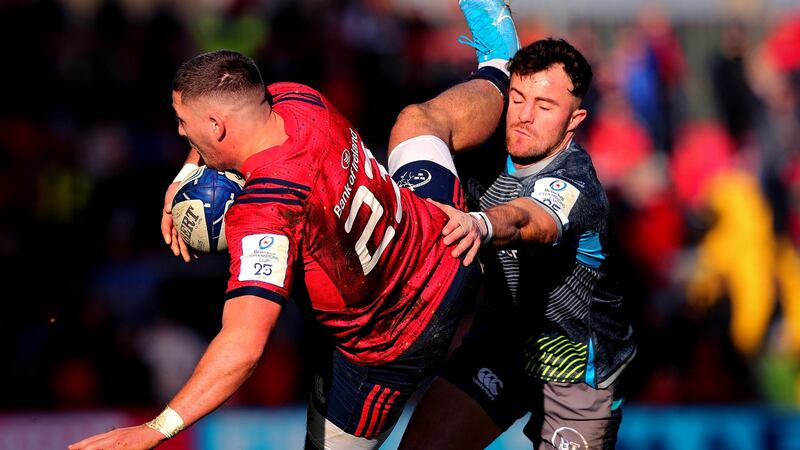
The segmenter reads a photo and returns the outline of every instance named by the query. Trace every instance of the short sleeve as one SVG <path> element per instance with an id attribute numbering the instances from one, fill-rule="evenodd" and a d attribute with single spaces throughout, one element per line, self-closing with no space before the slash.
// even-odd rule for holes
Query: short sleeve
<path id="1" fill-rule="evenodd" d="M 279 196 L 259 195 L 241 195 L 226 216 L 226 236 L 228 241 L 230 257 L 230 274 L 226 299 L 242 295 L 254 295 L 283 304 L 288 297 L 292 284 L 292 268 L 299 252 L 304 222 L 303 205 L 301 201 L 286 201 Z"/>
<path id="2" fill-rule="evenodd" d="M 569 227 L 572 212 L 581 196 L 581 192 L 576 185 L 562 178 L 545 176 L 534 180 L 525 187 L 524 195 L 531 198 L 544 206 L 553 214 L 562 228 L 566 229 Z"/>

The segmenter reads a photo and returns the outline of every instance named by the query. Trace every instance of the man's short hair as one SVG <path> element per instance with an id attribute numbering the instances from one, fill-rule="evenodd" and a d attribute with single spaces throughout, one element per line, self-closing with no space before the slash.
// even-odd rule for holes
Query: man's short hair
<path id="1" fill-rule="evenodd" d="M 548 38 L 536 41 L 520 49 L 509 62 L 508 69 L 512 75 L 527 76 L 546 70 L 554 65 L 561 64 L 573 85 L 573 89 L 569 92 L 576 97 L 583 99 L 589 87 L 592 77 L 592 70 L 590 65 L 582 54 L 565 40 Z"/>
<path id="2" fill-rule="evenodd" d="M 177 71 L 173 79 L 172 90 L 181 93 L 183 101 L 203 96 L 226 94 L 249 96 L 254 95 L 264 97 L 265 88 L 263 80 L 255 62 L 250 58 L 238 52 L 227 50 L 220 50 L 201 54 L 183 63 Z"/>

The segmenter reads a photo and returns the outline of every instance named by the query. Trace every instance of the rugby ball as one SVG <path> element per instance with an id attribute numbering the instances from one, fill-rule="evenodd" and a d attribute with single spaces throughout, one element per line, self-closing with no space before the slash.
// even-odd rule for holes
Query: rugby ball
<path id="1" fill-rule="evenodd" d="M 233 171 L 219 171 L 204 166 L 200 166 L 183 180 L 180 184 L 173 200 L 172 217 L 174 225 L 182 238 L 188 246 L 197 251 L 208 254 L 213 254 L 227 250 L 227 242 L 225 236 L 225 214 L 233 203 L 237 195 L 242 191 L 245 181 L 243 177 Z"/>

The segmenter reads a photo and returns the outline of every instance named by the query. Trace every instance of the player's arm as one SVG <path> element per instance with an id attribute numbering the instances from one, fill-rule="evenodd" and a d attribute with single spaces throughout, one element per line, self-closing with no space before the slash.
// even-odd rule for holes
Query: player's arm
<path id="1" fill-rule="evenodd" d="M 175 194 L 180 183 L 188 174 L 202 164 L 202 159 L 199 153 L 192 147 L 188 154 L 183 167 L 173 181 L 167 188 L 164 200 L 164 205 L 162 210 L 161 227 L 162 235 L 165 242 L 170 248 L 175 256 L 181 256 L 187 262 L 191 261 L 191 256 L 189 248 L 183 240 L 179 236 L 177 230 L 174 226 L 171 214 L 172 210 L 172 204 Z"/>
<path id="2" fill-rule="evenodd" d="M 555 218 L 545 208 L 532 199 L 528 198 L 517 198 L 508 203 L 494 207 L 484 211 L 489 220 L 493 233 L 491 241 L 495 247 L 504 247 L 519 242 L 541 245 L 554 243 L 558 239 L 559 233 L 559 228 Z M 478 220 L 478 226 L 482 225 Z"/>
<path id="3" fill-rule="evenodd" d="M 443 240 L 446 245 L 455 245 L 451 253 L 453 257 L 459 257 L 466 252 L 463 263 L 467 265 L 471 263 L 482 244 L 486 245 L 490 242 L 494 247 L 504 247 L 520 242 L 539 245 L 551 244 L 558 239 L 560 230 L 557 222 L 553 215 L 531 198 L 519 198 L 505 204 L 496 206 L 480 213 L 466 213 L 443 204 L 436 204 L 451 218 L 442 230 Z"/>
<path id="4" fill-rule="evenodd" d="M 245 295 L 230 299 L 225 304 L 221 330 L 212 341 L 189 379 L 160 416 L 161 423 L 150 423 L 133 427 L 117 429 L 85 439 L 69 446 L 70 450 L 130 449 L 149 449 L 168 439 L 166 435 L 185 426 L 189 426 L 218 407 L 231 396 L 252 373 L 258 363 L 271 332 L 279 316 L 281 305 L 255 296 Z"/>

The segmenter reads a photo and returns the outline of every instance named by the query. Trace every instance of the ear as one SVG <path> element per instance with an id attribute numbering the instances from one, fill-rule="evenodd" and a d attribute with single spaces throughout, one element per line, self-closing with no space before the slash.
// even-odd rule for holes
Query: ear
<path id="1" fill-rule="evenodd" d="M 566 131 L 574 131 L 578 126 L 587 116 L 588 112 L 584 109 L 576 109 L 572 114 Z"/>
<path id="2" fill-rule="evenodd" d="M 225 137 L 226 133 L 226 129 L 225 122 L 221 116 L 215 115 L 211 115 L 209 118 L 209 124 L 211 128 L 212 137 L 218 142 L 222 141 Z"/>

